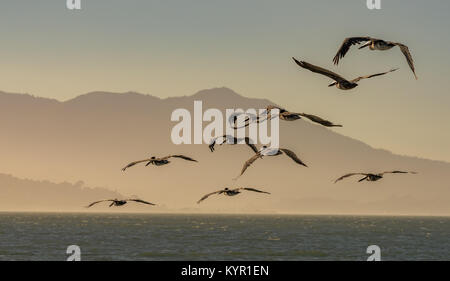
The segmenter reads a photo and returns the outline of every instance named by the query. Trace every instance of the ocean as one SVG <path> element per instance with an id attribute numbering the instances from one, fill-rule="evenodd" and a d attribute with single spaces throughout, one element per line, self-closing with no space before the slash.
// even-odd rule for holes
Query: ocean
<path id="1" fill-rule="evenodd" d="M 267 215 L 132 214 L 119 213 L 0 213 L 0 260 L 51 260 L 64 261 L 75 252 L 66 253 L 67 249 L 70 245 L 77 245 L 80 260 L 213 260 L 240 261 L 253 260 L 260 261 L 283 260 L 339 260 L 364 261 L 371 255 L 366 252 L 369 245 L 375 245 L 380 248 L 379 257 L 383 260 L 450 260 L 450 217 L 407 217 L 351 216 Z"/>

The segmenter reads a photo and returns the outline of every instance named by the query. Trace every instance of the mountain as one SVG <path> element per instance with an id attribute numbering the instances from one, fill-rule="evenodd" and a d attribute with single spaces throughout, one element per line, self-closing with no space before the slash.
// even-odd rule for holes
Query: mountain
<path id="1" fill-rule="evenodd" d="M 93 198 L 101 199 L 106 198 L 123 198 L 122 194 L 103 188 L 97 187 L 95 188 L 85 187 L 83 182 L 79 181 L 74 184 L 66 182 L 58 183 L 54 183 L 45 180 L 41 181 L 26 179 L 22 179 L 4 174 L 0 174 L 0 200 L 1 210 L 28 211 L 56 211 L 79 210 L 82 206 L 86 206 L 91 202 Z"/>
<path id="2" fill-rule="evenodd" d="M 373 148 L 359 141 L 339 134 L 339 128 L 329 129 L 304 120 L 292 122 L 280 121 L 280 146 L 293 150 L 309 167 L 302 167 L 283 156 L 256 161 L 236 183 L 231 179 L 238 175 L 243 163 L 252 156 L 251 151 L 243 145 L 218 147 L 212 154 L 206 145 L 176 145 L 171 142 L 171 130 L 178 122 L 170 121 L 171 113 L 178 108 L 185 108 L 192 112 L 194 100 L 203 100 L 203 111 L 209 108 L 225 109 L 230 108 L 262 108 L 273 103 L 268 100 L 246 98 L 227 88 L 215 88 L 201 91 L 191 96 L 161 99 L 153 96 L 130 92 L 124 93 L 92 92 L 64 102 L 21 94 L 0 93 L 0 172 L 39 180 L 48 179 L 54 182 L 83 180 L 91 185 L 106 186 L 123 194 L 137 194 L 144 199 L 166 206 L 169 211 L 194 212 L 232 212 L 367 214 L 450 215 L 450 187 L 445 178 L 450 172 L 450 163 L 394 154 L 388 151 Z M 377 182 L 356 183 L 357 177 L 334 184 L 336 178 L 348 172 L 369 171 L 383 171 L 392 169 L 413 170 L 420 173 L 416 175 L 389 175 Z M 200 161 L 196 163 L 176 159 L 169 165 L 159 167 L 151 166 L 136 166 L 122 173 L 121 168 L 131 161 L 154 155 L 162 156 L 181 152 Z M 212 197 L 199 205 L 195 203 L 202 195 L 232 185 L 255 187 L 269 191 L 273 195 L 243 194 L 232 198 Z M 332 121 L 339 122 L 339 116 L 321 116 Z M 287 105 L 280 105 L 292 111 L 302 111 Z"/>

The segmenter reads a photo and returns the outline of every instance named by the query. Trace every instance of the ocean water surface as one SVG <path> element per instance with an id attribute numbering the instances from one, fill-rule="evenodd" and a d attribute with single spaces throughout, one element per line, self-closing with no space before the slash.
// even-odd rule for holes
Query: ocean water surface
<path id="1" fill-rule="evenodd" d="M 199 215 L 100 213 L 0 213 L 0 260 L 66 260 L 70 255 L 65 252 L 69 245 L 78 245 L 81 252 L 81 260 L 231 260 L 235 261 L 256 260 L 260 261 L 273 260 L 351 260 L 358 261 L 367 260 L 366 248 L 370 245 L 380 246 L 382 260 L 450 260 L 450 217 L 392 217 L 370 216 L 308 216 L 286 215 Z"/>

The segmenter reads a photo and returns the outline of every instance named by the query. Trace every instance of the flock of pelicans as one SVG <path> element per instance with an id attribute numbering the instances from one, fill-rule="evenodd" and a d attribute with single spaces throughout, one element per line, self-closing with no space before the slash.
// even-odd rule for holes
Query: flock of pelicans
<path id="1" fill-rule="evenodd" d="M 242 176 L 249 166 L 251 166 L 256 160 L 261 159 L 266 156 L 272 156 L 285 155 L 290 158 L 299 165 L 306 167 L 308 166 L 291 150 L 284 148 L 277 149 L 264 146 L 258 150 L 248 137 L 241 139 L 228 135 L 223 135 L 212 140 L 209 146 L 210 151 L 214 153 L 216 144 L 235 144 L 243 142 L 253 151 L 254 155 L 245 162 L 238 177 Z M 351 46 L 364 43 L 359 49 L 367 47 L 371 50 L 385 51 L 398 46 L 405 57 L 410 68 L 414 75 L 415 79 L 418 79 L 416 73 L 412 57 L 407 46 L 403 44 L 367 37 L 349 37 L 344 40 L 333 60 L 336 66 L 349 50 Z M 293 58 L 294 62 L 301 67 L 316 73 L 324 75 L 334 80 L 328 87 L 335 86 L 339 89 L 344 90 L 349 90 L 355 88 L 360 80 L 383 75 L 397 70 L 397 68 L 384 72 L 358 77 L 352 80 L 348 80 L 333 72 L 310 63 Z M 286 121 L 292 121 L 304 118 L 327 127 L 342 127 L 312 114 L 290 112 L 277 106 L 269 105 L 266 108 L 265 117 L 262 121 L 260 115 L 252 120 L 248 117 L 245 121 L 245 126 L 249 125 L 251 121 L 258 123 L 272 118 L 271 113 L 271 109 L 279 109 L 279 119 Z M 160 166 L 165 165 L 170 163 L 169 158 L 178 158 L 188 161 L 199 162 L 191 157 L 180 155 L 169 155 L 164 157 L 151 157 L 146 159 L 134 161 L 126 165 L 122 170 L 123 171 L 140 163 L 146 163 L 145 166 L 151 165 Z M 405 174 L 407 173 L 416 174 L 416 172 L 394 170 L 380 173 L 350 173 L 342 176 L 335 181 L 335 183 L 348 177 L 355 176 L 363 176 L 357 182 L 368 181 L 377 181 L 383 178 L 384 174 Z M 271 193 L 252 188 L 241 187 L 232 189 L 226 188 L 205 195 L 197 202 L 198 204 L 212 195 L 219 195 L 234 196 L 239 194 L 243 191 L 250 191 L 260 193 L 270 194 Z M 155 204 L 139 199 L 126 199 L 122 200 L 114 199 L 107 199 L 94 202 L 87 206 L 88 208 L 98 203 L 105 202 L 111 202 L 109 206 L 120 206 L 124 205 L 130 201 L 140 203 L 151 205 Z M 234 121 L 236 124 L 236 117 Z"/>

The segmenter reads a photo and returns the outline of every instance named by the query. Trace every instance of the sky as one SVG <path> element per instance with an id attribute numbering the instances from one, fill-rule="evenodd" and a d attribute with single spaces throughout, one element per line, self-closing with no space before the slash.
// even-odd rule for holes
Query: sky
<path id="1" fill-rule="evenodd" d="M 268 99 L 293 111 L 315 114 L 344 125 L 340 133 L 360 140 L 374 147 L 387 149 L 396 153 L 440 160 L 450 161 L 450 102 L 448 77 L 450 73 L 449 32 L 450 1 L 382 0 L 382 10 L 369 10 L 363 0 L 324 1 L 214 0 L 129 0 L 81 0 L 82 10 L 68 10 L 63 0 L 26 1 L 22 0 L 5 0 L 0 3 L 0 36 L 2 43 L 0 58 L 0 91 L 25 93 L 64 101 L 85 93 L 97 90 L 119 92 L 135 91 L 163 98 L 174 96 L 191 95 L 202 89 L 226 86 L 245 96 Z M 332 63 L 332 59 L 344 38 L 349 36 L 370 36 L 403 43 L 409 46 L 414 59 L 419 80 L 415 80 L 403 56 L 398 48 L 385 52 L 352 49 L 336 68 Z M 299 68 L 292 61 L 292 56 L 340 73 L 348 79 L 397 67 L 401 69 L 385 76 L 362 81 L 356 89 L 346 92 L 327 87 L 329 79 Z"/>

